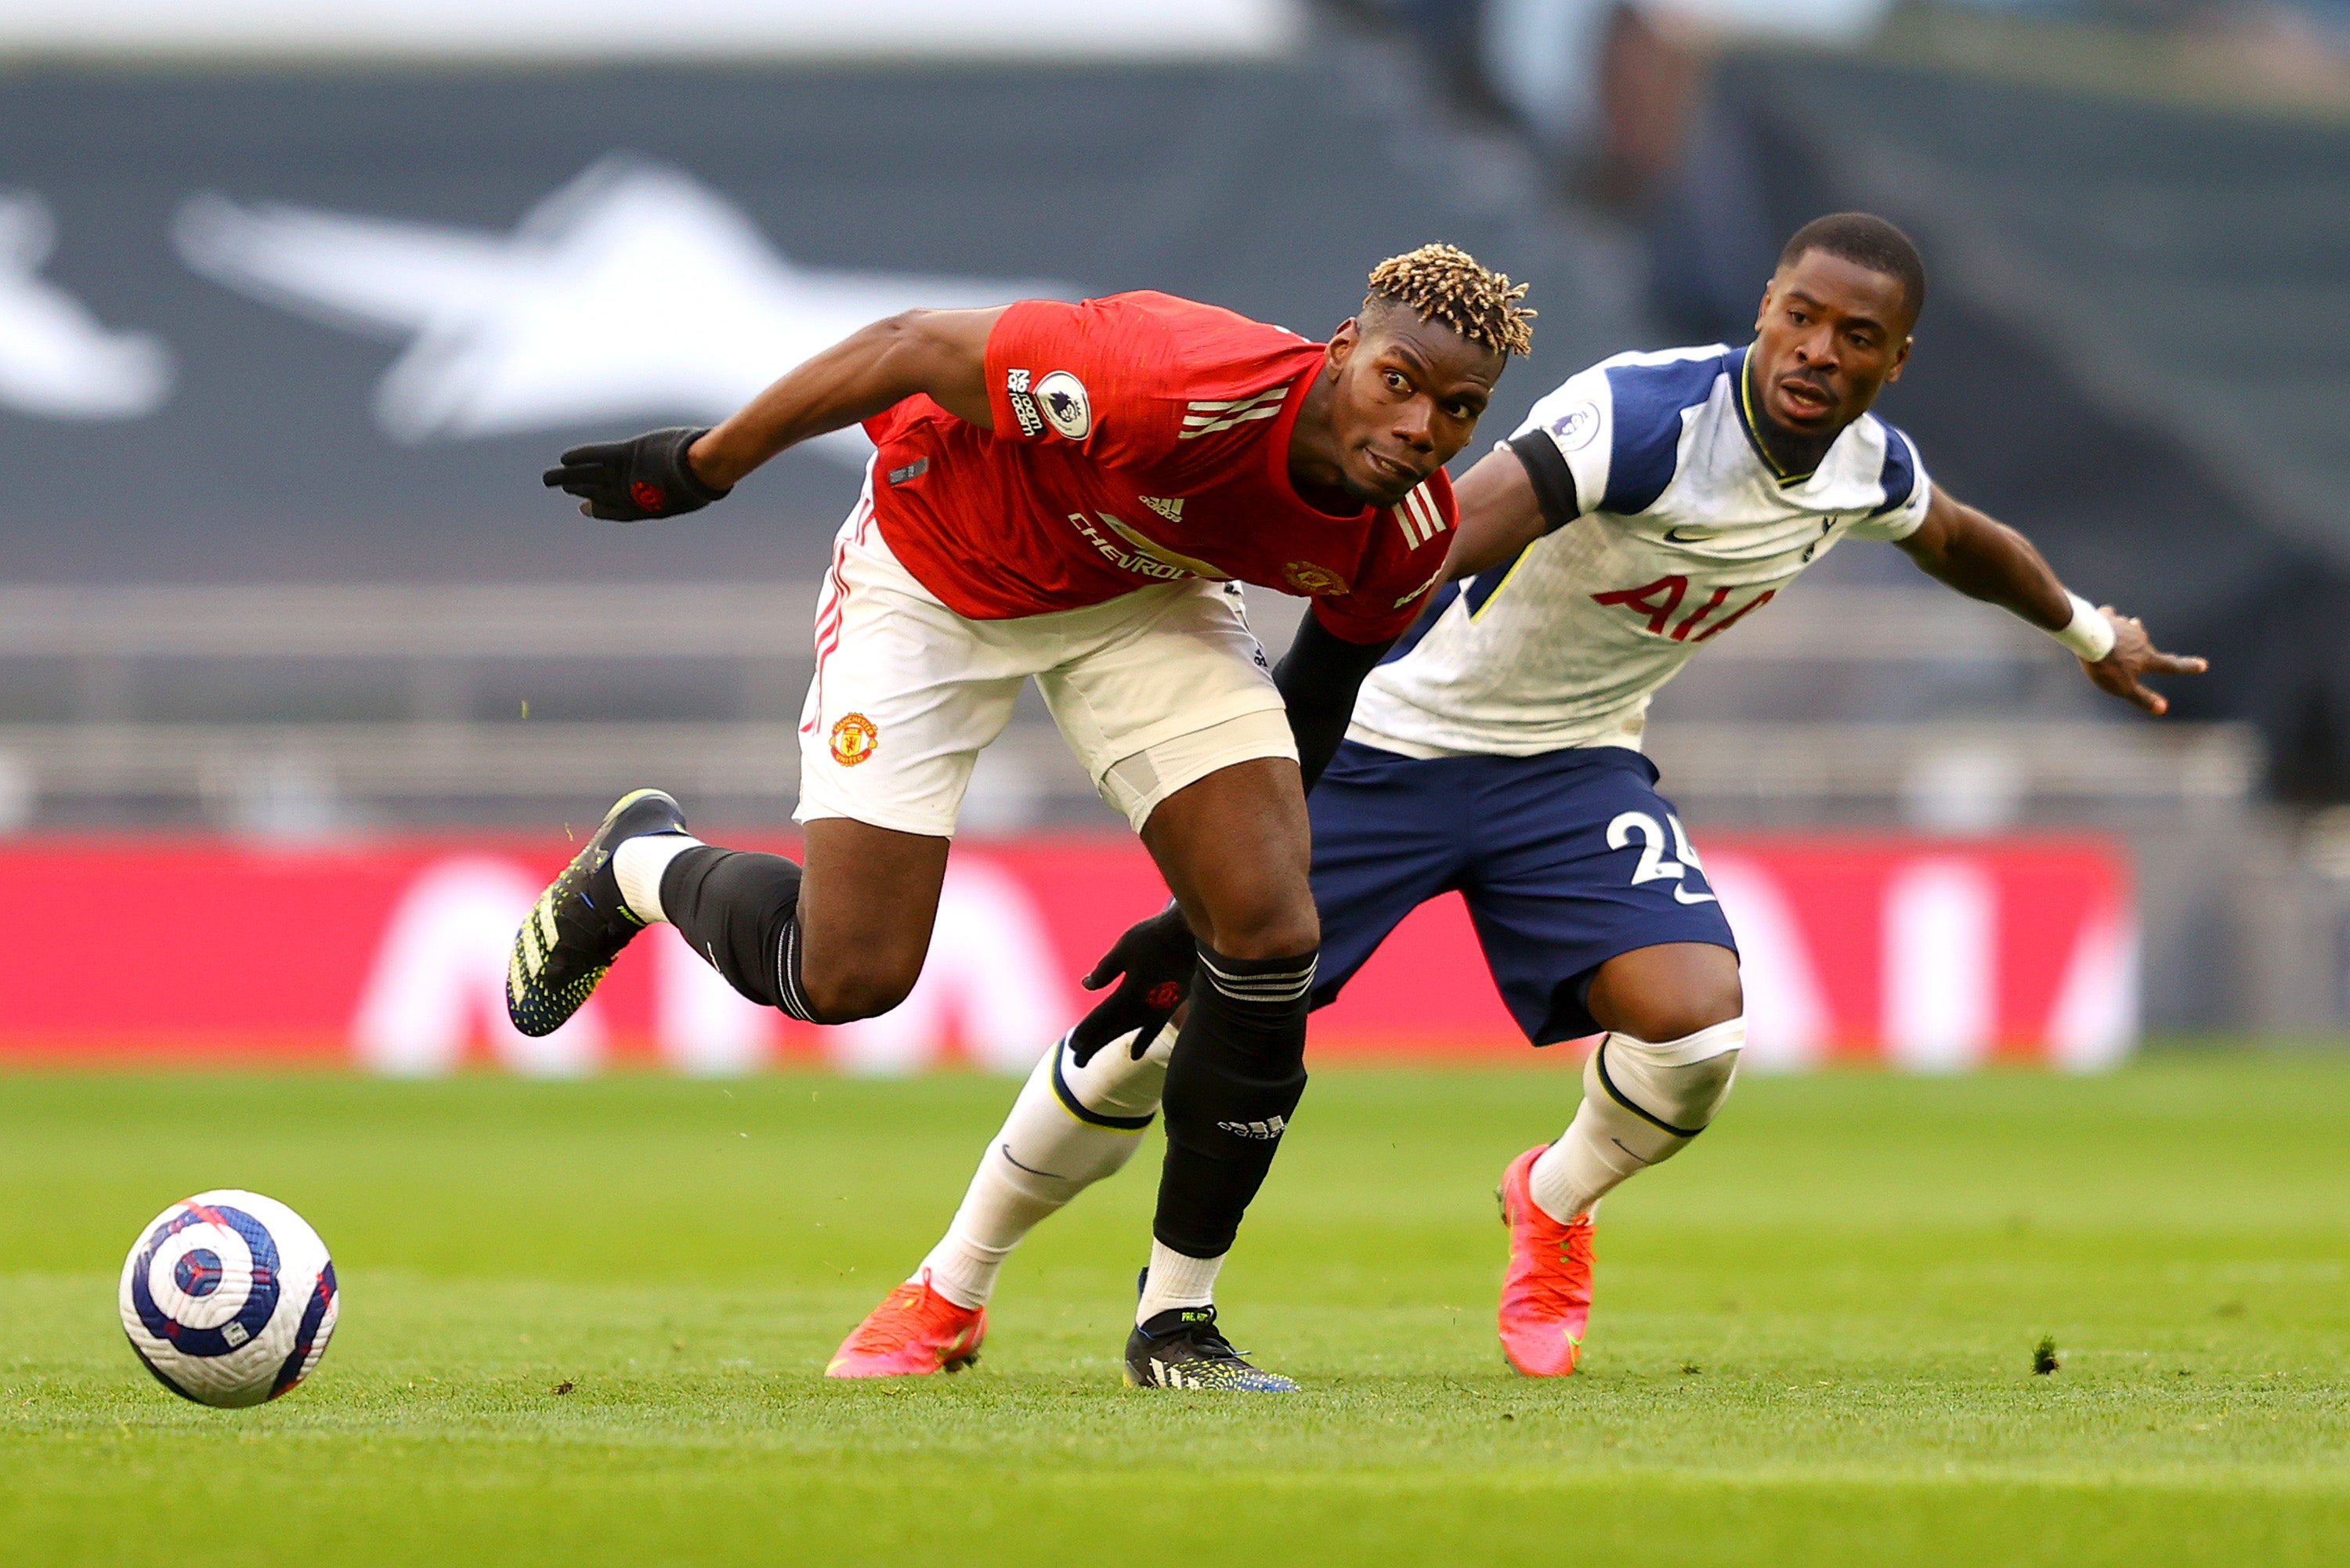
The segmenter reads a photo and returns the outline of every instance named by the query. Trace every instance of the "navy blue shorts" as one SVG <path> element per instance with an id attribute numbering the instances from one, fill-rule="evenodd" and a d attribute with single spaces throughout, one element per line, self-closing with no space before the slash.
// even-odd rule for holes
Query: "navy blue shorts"
<path id="1" fill-rule="evenodd" d="M 1672 805 L 1656 791 L 1657 769 L 1643 754 L 1616 746 L 1571 749 L 1526 757 L 1477 756 L 1415 760 L 1346 742 L 1308 797 L 1313 830 L 1312 885 L 1324 932 L 1316 1007 L 1328 1003 L 1403 918 L 1422 902 L 1452 890 L 1462 894 L 1501 996 L 1531 1042 L 1539 1046 L 1598 1032 L 1583 1000 L 1597 966 L 1618 954 L 1659 943 L 1705 942 L 1737 950 L 1730 927 L 1692 854 Z"/>

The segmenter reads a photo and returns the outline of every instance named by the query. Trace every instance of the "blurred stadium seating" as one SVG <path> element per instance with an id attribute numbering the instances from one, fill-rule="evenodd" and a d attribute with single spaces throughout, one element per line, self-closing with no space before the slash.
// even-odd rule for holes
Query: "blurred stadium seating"
<path id="1" fill-rule="evenodd" d="M 2340 499 L 2350 478 L 2350 81 L 2338 7 L 2114 17 L 2086 8 L 1552 3 L 984 5 L 958 0 L 668 6 L 657 39 L 619 5 L 84 5 L 0 4 L 0 828 L 35 833 L 211 830 L 319 844 L 375 833 L 555 830 L 625 786 L 659 778 L 712 819 L 772 828 L 788 815 L 814 580 L 856 484 L 856 442 L 785 457 L 724 508 L 645 528 L 588 524 L 539 488 L 536 472 L 569 441 L 671 421 L 707 421 L 854 321 L 910 304 L 1160 286 L 1318 332 L 1345 314 L 1378 256 L 1441 235 L 1534 284 L 1538 353 L 1503 383 L 1493 435 L 1572 369 L 1620 348 L 1740 334 L 1779 235 L 1820 209 L 1874 206 L 1919 234 L 1938 282 L 1916 370 L 1887 400 L 1941 481 L 2030 530 L 2082 589 L 2144 611 L 2167 640 L 2218 658 L 2181 722 L 2143 724 L 2097 700 L 2033 633 L 1928 585 L 1889 552 L 1855 545 L 1700 663 L 1658 703 L 1651 747 L 1700 831 L 1893 831 L 1978 844 L 2031 830 L 2120 834 L 2135 859 L 2151 1024 L 2324 1033 L 2349 1021 L 2350 820 L 2314 808 L 2350 797 L 2350 520 Z M 970 826 L 982 836 L 1115 826 L 1032 706 L 975 783 Z M 1277 646 L 1295 607 L 1259 595 L 1260 629 Z"/>

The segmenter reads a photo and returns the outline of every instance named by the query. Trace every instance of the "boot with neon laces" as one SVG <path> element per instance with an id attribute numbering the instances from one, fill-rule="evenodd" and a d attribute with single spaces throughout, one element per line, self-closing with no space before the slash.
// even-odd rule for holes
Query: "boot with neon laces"
<path id="1" fill-rule="evenodd" d="M 1507 1168 L 1496 1194 L 1510 1237 L 1510 1257 L 1497 1314 L 1504 1358 L 1516 1372 L 1528 1376 L 1564 1376 L 1575 1370 L 1587 1326 L 1592 1297 L 1594 1224 L 1588 1211 L 1564 1222 L 1553 1218 L 1533 1199 L 1529 1177 L 1535 1161 L 1549 1146 L 1542 1144 L 1519 1156 Z"/>
<path id="2" fill-rule="evenodd" d="M 1125 1350 L 1125 1380 L 1128 1386 L 1244 1392 L 1295 1392 L 1298 1386 L 1294 1379 L 1253 1366 L 1226 1340 L 1218 1328 L 1214 1305 L 1171 1306 L 1133 1328 Z M 1147 1269 L 1138 1279 L 1139 1291 L 1148 1278 Z"/>
<path id="3" fill-rule="evenodd" d="M 625 840 L 652 834 L 686 834 L 686 824 L 679 803 L 661 791 L 647 789 L 632 792 L 617 802 L 577 856 L 540 897 L 517 932 L 511 953 L 506 992 L 510 1020 L 524 1035 L 536 1037 L 551 1033 L 587 1002 L 619 953 L 646 924 L 627 908 L 612 862 L 614 850 Z"/>
<path id="4" fill-rule="evenodd" d="M 851 1378 L 914 1376 L 959 1371 L 976 1363 L 986 1329 L 985 1308 L 962 1308 L 931 1287 L 930 1270 L 924 1269 L 917 1277 L 896 1287 L 844 1341 L 826 1368 L 827 1377 Z"/>

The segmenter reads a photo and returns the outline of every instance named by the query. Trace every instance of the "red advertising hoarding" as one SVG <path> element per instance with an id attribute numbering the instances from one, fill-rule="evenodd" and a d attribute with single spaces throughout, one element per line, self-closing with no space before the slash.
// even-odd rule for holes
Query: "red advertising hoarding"
<path id="1" fill-rule="evenodd" d="M 426 1075 L 477 1060 L 555 1075 L 629 1062 L 723 1074 L 791 1060 L 887 1074 L 956 1060 L 1021 1071 L 1085 1006 L 1076 979 L 1125 925 L 1164 902 L 1163 884 L 1130 839 L 970 840 L 953 853 L 929 965 L 909 1002 L 881 1019 L 820 1030 L 743 1002 L 664 928 L 641 938 L 582 1014 L 545 1041 L 525 1041 L 504 1023 L 501 998 L 508 944 L 521 917 L 568 851 L 542 842 L 452 836 L 287 849 L 214 840 L 47 840 L 0 848 L 0 881 L 18 916 L 0 953 L 0 1060 L 347 1063 L 385 1073 Z M 1705 866 L 1742 943 L 1754 1069 L 1866 1060 L 1930 1071 L 2012 1059 L 2092 1069 L 2126 1054 L 2137 1031 L 2137 921 L 2126 858 L 2115 842 L 2093 837 L 1951 840 L 1721 836 L 1708 841 Z M 1399 1054 L 1446 1059 L 1507 1058 L 1527 1048 L 1496 995 L 1460 901 L 1448 896 L 1410 917 L 1312 1029 L 1315 1060 Z"/>

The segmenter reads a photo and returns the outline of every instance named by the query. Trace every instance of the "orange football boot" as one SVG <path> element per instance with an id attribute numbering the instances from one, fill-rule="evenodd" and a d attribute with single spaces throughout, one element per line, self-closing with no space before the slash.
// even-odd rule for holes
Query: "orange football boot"
<path id="1" fill-rule="evenodd" d="M 1497 1322 L 1505 1358 L 1515 1371 L 1528 1376 L 1564 1376 L 1575 1371 L 1591 1309 L 1595 1227 L 1587 1213 L 1563 1224 L 1535 1204 L 1529 1189 L 1532 1166 L 1549 1146 L 1542 1144 L 1523 1153 L 1507 1168 L 1497 1193 L 1510 1238 L 1510 1260 L 1500 1299 Z"/>
<path id="2" fill-rule="evenodd" d="M 916 1279 L 898 1285 L 845 1340 L 827 1367 L 826 1376 L 849 1378 L 925 1375 L 958 1371 L 975 1363 L 986 1327 L 985 1309 L 963 1309 L 931 1287 L 928 1269 Z"/>

